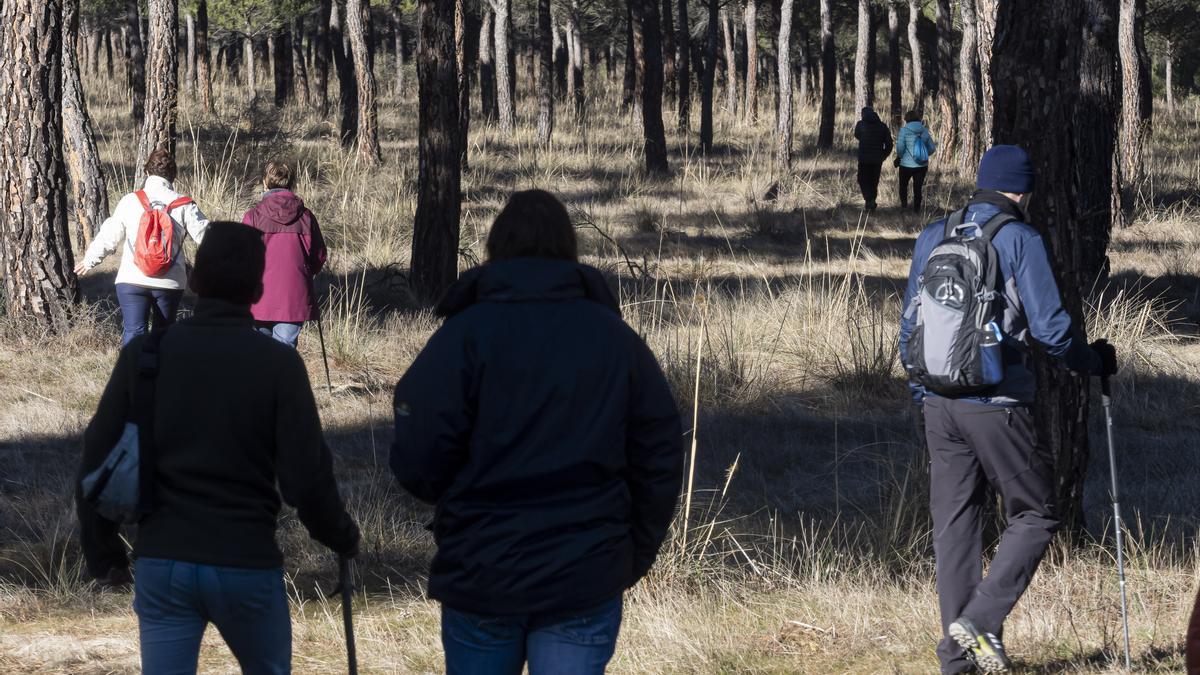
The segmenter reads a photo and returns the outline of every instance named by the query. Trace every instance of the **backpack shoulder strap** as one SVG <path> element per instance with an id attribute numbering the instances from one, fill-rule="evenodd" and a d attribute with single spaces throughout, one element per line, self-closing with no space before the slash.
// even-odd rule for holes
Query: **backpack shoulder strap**
<path id="1" fill-rule="evenodd" d="M 152 211 L 153 209 L 147 195 L 144 190 L 137 190 L 135 194 L 145 211 Z"/>
<path id="2" fill-rule="evenodd" d="M 1017 221 L 1016 217 L 1010 214 L 1004 212 L 1000 212 L 993 216 L 980 227 L 982 236 L 990 242 L 998 231 L 1003 227 L 1009 223 Z"/>
<path id="3" fill-rule="evenodd" d="M 954 212 L 946 219 L 944 235 L 944 239 L 948 239 L 954 236 L 957 228 L 962 225 L 965 215 L 966 208 Z"/>
<path id="4" fill-rule="evenodd" d="M 168 212 L 189 204 L 193 203 L 193 201 L 190 197 L 182 196 L 177 199 L 168 205 L 165 210 Z"/>

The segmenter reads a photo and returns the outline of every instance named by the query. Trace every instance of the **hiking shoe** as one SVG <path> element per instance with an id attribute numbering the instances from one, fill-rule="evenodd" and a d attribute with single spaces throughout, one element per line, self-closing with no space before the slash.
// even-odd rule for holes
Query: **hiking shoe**
<path id="1" fill-rule="evenodd" d="M 999 638 L 991 633 L 980 631 L 968 618 L 960 617 L 948 626 L 949 636 L 957 642 L 971 657 L 979 668 L 986 673 L 1008 673 L 1013 665 L 1007 656 L 1003 645 Z"/>

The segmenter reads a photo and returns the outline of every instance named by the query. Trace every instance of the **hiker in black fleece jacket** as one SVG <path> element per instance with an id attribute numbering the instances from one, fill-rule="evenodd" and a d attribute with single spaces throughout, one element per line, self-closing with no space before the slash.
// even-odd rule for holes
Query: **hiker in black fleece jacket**
<path id="1" fill-rule="evenodd" d="M 148 606 L 164 589 L 145 586 L 155 580 L 155 569 L 143 569 L 143 564 L 172 565 L 164 581 L 176 601 L 195 591 L 197 607 L 208 607 L 193 619 L 215 622 L 247 671 L 277 672 L 262 665 L 290 655 L 290 628 L 286 651 L 278 644 L 282 638 L 250 634 L 262 626 L 247 626 L 255 613 L 240 605 L 235 618 L 222 617 L 202 580 L 214 569 L 226 594 L 239 587 L 232 579 L 245 580 L 260 572 L 267 579 L 255 589 L 281 602 L 284 628 L 288 617 L 282 582 L 282 556 L 274 538 L 282 500 L 296 508 L 299 518 L 315 539 L 342 555 L 354 555 L 360 536 L 340 497 L 305 366 L 296 351 L 254 330 L 249 304 L 261 290 L 263 244 L 257 231 L 239 224 L 213 223 L 197 254 L 192 284 L 200 297 L 194 316 L 172 326 L 161 339 L 155 408 L 154 510 L 139 523 L 133 553 L 138 562 L 135 606 L 142 621 L 144 672 L 163 672 L 176 665 L 179 649 L 155 651 L 147 635 L 147 614 L 158 620 L 174 610 Z M 80 477 L 99 467 L 132 417 L 131 404 L 144 335 L 124 347 L 85 435 Z M 88 571 L 99 580 L 117 581 L 128 578 L 128 560 L 116 524 L 100 517 L 77 492 L 82 544 Z M 195 571 L 200 587 L 183 592 L 176 586 L 186 569 Z M 278 605 L 269 618 L 258 617 L 257 624 L 270 624 L 280 618 Z M 256 656 L 269 643 L 275 655 Z"/>

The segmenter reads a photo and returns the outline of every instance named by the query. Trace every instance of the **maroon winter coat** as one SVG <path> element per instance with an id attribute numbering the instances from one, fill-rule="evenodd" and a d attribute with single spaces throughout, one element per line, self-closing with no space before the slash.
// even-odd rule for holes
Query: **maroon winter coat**
<path id="1" fill-rule="evenodd" d="M 264 292 L 260 301 L 252 306 L 251 310 L 255 321 L 299 323 L 315 318 L 317 313 L 311 279 L 322 269 L 327 257 L 327 250 L 315 217 L 305 206 L 301 199 L 288 190 L 278 189 L 266 192 L 259 203 L 244 215 L 243 222 L 261 231 L 266 245 L 266 262 L 263 279 Z"/>

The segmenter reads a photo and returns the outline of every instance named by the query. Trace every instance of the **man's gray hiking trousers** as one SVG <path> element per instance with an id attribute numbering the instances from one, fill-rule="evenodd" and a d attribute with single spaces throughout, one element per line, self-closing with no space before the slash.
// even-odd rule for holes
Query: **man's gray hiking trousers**
<path id="1" fill-rule="evenodd" d="M 1059 523 L 1052 507 L 1052 464 L 1045 448 L 1037 440 L 1032 412 L 1028 407 L 1009 407 L 929 396 L 924 403 L 926 435 L 930 457 L 930 495 L 938 592 L 944 637 L 937 650 L 943 673 L 956 673 L 971 670 L 963 650 L 945 634 L 949 624 L 962 615 L 968 617 L 981 630 L 1001 635 L 1004 621 L 1027 588 Z M 987 482 L 1002 496 L 1007 524 L 985 579 L 982 575 L 982 520 Z"/>

